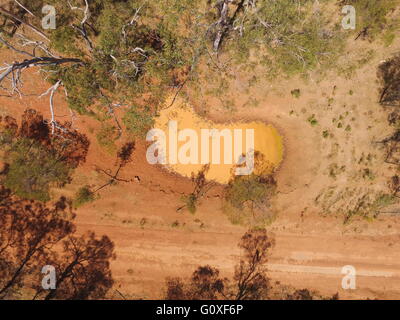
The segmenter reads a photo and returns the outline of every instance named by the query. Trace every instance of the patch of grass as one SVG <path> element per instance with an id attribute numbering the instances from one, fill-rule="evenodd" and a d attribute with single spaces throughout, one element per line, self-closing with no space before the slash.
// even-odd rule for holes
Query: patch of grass
<path id="1" fill-rule="evenodd" d="M 373 203 L 373 207 L 377 209 L 382 209 L 395 203 L 396 203 L 396 197 L 393 195 L 388 194 L 384 193 L 380 193 L 376 198 Z"/>
<path id="2" fill-rule="evenodd" d="M 375 56 L 375 50 L 371 49 L 367 51 L 363 53 L 362 52 L 361 58 L 355 61 L 353 59 L 349 59 L 345 61 L 341 64 L 337 70 L 338 70 L 338 74 L 346 78 L 346 79 L 350 79 L 355 75 L 356 71 L 369 63 Z"/>
<path id="3" fill-rule="evenodd" d="M 301 93 L 300 89 L 295 89 L 291 91 L 291 95 L 295 98 L 299 98 L 301 94 Z"/>
<path id="4" fill-rule="evenodd" d="M 315 126 L 319 123 L 318 122 L 315 117 L 315 114 L 311 115 L 307 120 L 310 124 L 311 126 Z"/>
<path id="5" fill-rule="evenodd" d="M 382 39 L 385 46 L 385 47 L 389 47 L 393 42 L 396 36 L 397 35 L 393 32 L 385 32 Z"/>
<path id="6" fill-rule="evenodd" d="M 344 218 L 343 223 L 348 224 L 356 217 L 360 217 L 369 220 L 376 218 L 384 208 L 395 203 L 397 198 L 384 192 L 377 193 L 372 190 L 361 188 L 352 188 L 346 187 L 338 190 L 337 187 L 330 187 L 325 190 L 315 199 L 315 203 L 321 207 L 321 214 L 325 216 L 332 214 L 340 214 Z"/>
<path id="7" fill-rule="evenodd" d="M 181 200 L 183 201 L 186 207 L 191 214 L 195 214 L 197 209 L 197 204 L 198 200 L 194 194 L 190 194 L 186 196 L 182 196 Z"/>
<path id="8" fill-rule="evenodd" d="M 99 131 L 96 136 L 96 138 L 100 146 L 104 147 L 107 151 L 111 153 L 115 151 L 116 149 L 115 141 L 117 140 L 119 133 L 118 134 L 118 129 L 114 126 L 107 124 L 103 123 Z"/>
<path id="9" fill-rule="evenodd" d="M 176 228 L 180 226 L 180 224 L 178 220 L 174 221 L 171 225 L 171 227 Z"/>
<path id="10" fill-rule="evenodd" d="M 328 168 L 329 172 L 329 176 L 334 179 L 336 179 L 337 176 L 345 172 L 346 167 L 344 165 L 340 167 L 335 163 L 334 163 L 330 165 L 329 166 Z"/>
<path id="11" fill-rule="evenodd" d="M 364 37 L 370 40 L 374 40 L 380 36 L 384 35 L 383 31 L 388 30 L 395 30 L 398 23 L 391 14 L 398 4 L 398 0 L 343 0 L 341 4 L 353 5 L 356 10 L 357 16 L 356 33 L 358 34 L 363 31 L 366 30 Z"/>
<path id="12" fill-rule="evenodd" d="M 343 30 L 338 23 L 334 23 L 329 16 L 324 14 L 324 10 L 313 10 L 313 0 L 306 0 L 299 2 L 288 0 L 267 0 L 257 3 L 257 10 L 248 13 L 243 21 L 244 26 L 239 36 L 232 36 L 231 40 L 224 44 L 230 51 L 238 64 L 245 64 L 250 66 L 257 58 L 267 70 L 266 77 L 272 79 L 281 74 L 289 76 L 300 74 L 306 78 L 308 71 L 318 68 L 325 70 L 334 67 L 334 63 L 342 51 L 344 46 Z M 268 27 L 260 23 L 260 19 L 269 23 Z"/>
<path id="13" fill-rule="evenodd" d="M 375 179 L 375 176 L 372 171 L 368 168 L 364 168 L 362 171 L 362 175 L 363 179 L 370 180 L 371 180 L 371 181 Z"/>
<path id="14" fill-rule="evenodd" d="M 96 200 L 96 196 L 95 195 L 91 190 L 89 186 L 82 186 L 77 192 L 74 199 L 73 203 L 76 209 L 83 205 L 87 203 L 90 203 Z"/>

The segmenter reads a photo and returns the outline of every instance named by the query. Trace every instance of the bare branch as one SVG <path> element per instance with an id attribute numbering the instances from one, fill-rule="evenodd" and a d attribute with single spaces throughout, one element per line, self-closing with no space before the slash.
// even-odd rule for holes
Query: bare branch
<path id="1" fill-rule="evenodd" d="M 94 48 L 92 42 L 89 38 L 87 33 L 86 26 L 87 22 L 91 15 L 89 8 L 89 5 L 88 0 L 85 0 L 85 9 L 83 9 L 78 7 L 72 6 L 72 5 L 69 0 L 68 2 L 69 6 L 70 6 L 71 10 L 78 10 L 82 11 L 84 15 L 81 21 L 79 26 L 71 25 L 73 26 L 71 27 L 80 32 L 87 44 L 89 51 L 92 52 Z"/>
<path id="2" fill-rule="evenodd" d="M 16 52 L 21 54 L 30 56 L 31 57 L 35 57 L 35 55 L 29 53 L 23 50 L 20 50 L 16 48 L 9 43 L 7 41 L 0 37 L 0 42 L 6 46 L 10 49 L 15 51 Z"/>
<path id="3" fill-rule="evenodd" d="M 58 88 L 62 83 L 60 79 L 59 81 L 51 87 L 44 93 L 39 96 L 39 98 L 40 98 L 49 94 L 50 92 L 50 104 L 51 120 L 49 124 L 51 125 L 52 129 L 52 134 L 54 134 L 55 130 L 57 124 L 55 120 L 54 107 L 54 102 L 53 104 L 54 96 L 54 95 Z"/>
<path id="4" fill-rule="evenodd" d="M 30 46 L 34 46 L 33 51 L 33 56 L 37 57 L 36 56 L 36 49 L 38 48 L 40 49 L 48 55 L 55 58 L 60 58 L 60 56 L 58 56 L 52 53 L 46 45 L 41 41 L 37 41 L 28 39 L 25 35 L 18 33 L 14 34 L 20 39 L 20 45 L 23 47 Z"/>
<path id="5" fill-rule="evenodd" d="M 69 63 L 73 62 L 82 64 L 83 63 L 80 59 L 70 58 L 58 58 L 60 59 L 49 57 L 39 57 L 29 60 L 25 60 L 22 62 L 15 62 L 14 64 L 7 68 L 7 70 L 0 75 L 0 83 L 11 73 L 14 71 L 19 70 L 23 70 L 30 67 L 37 66 L 41 67 L 42 66 L 57 65 L 65 63 Z"/>
<path id="6" fill-rule="evenodd" d="M 139 17 L 139 13 L 142 8 L 144 5 L 144 4 L 138 8 L 135 13 L 133 17 L 130 22 L 122 27 L 122 34 L 124 38 L 125 40 L 126 38 L 126 29 L 127 27 L 135 25 L 137 22 Z"/>
<path id="7" fill-rule="evenodd" d="M 16 0 L 14 0 L 15 3 L 27 12 L 32 16 L 35 17 L 35 15 L 29 10 L 18 1 Z"/>

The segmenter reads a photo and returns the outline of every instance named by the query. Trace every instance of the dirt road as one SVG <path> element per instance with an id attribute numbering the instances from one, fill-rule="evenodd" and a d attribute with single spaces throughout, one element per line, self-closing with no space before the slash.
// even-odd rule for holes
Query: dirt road
<path id="1" fill-rule="evenodd" d="M 341 298 L 351 299 L 380 298 L 400 298 L 400 236 L 361 236 L 305 235 L 275 232 L 276 242 L 268 266 L 270 276 L 273 280 L 300 288 L 316 289 L 327 296 L 338 292 Z M 113 272 L 121 291 L 127 296 L 134 298 L 155 298 L 160 296 L 165 277 L 171 276 L 188 276 L 199 264 L 219 267 L 222 275 L 230 276 L 240 252 L 234 244 L 238 242 L 242 232 L 223 233 L 213 232 L 191 232 L 172 230 L 153 230 L 105 225 L 93 225 L 80 223 L 81 227 L 95 230 L 100 233 L 108 233 L 116 243 L 118 259 L 113 263 Z M 354 266 L 356 270 L 356 290 L 343 290 L 341 284 L 344 276 L 341 272 L 344 265 Z"/>

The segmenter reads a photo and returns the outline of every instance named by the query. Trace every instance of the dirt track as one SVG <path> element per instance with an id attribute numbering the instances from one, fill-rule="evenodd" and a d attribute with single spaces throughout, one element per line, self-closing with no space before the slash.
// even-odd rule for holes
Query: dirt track
<path id="1" fill-rule="evenodd" d="M 276 233 L 276 246 L 273 251 L 268 267 L 271 278 L 284 284 L 289 284 L 299 288 L 308 288 L 315 289 L 326 295 L 339 292 L 341 298 L 357 299 L 362 298 L 400 298 L 400 236 L 348 236 L 338 237 L 330 235 L 303 235 L 288 233 Z M 167 276 L 188 276 L 200 263 L 220 267 L 222 275 L 230 275 L 240 253 L 237 247 L 233 245 L 239 238 L 242 233 L 191 232 L 135 229 L 105 225 L 88 225 L 81 223 L 80 227 L 94 229 L 99 233 L 108 233 L 116 243 L 118 259 L 113 263 L 114 276 L 121 287 L 118 289 L 128 296 L 146 298 L 154 298 L 159 296 L 162 283 Z M 357 270 L 356 290 L 342 290 L 341 285 L 342 279 L 341 268 L 346 265 L 353 265 Z"/>

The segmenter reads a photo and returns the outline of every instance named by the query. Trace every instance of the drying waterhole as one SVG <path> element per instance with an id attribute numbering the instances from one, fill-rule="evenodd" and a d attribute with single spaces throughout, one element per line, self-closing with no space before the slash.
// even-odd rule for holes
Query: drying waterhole
<path id="1" fill-rule="evenodd" d="M 220 123 L 215 123 L 201 117 L 186 103 L 178 98 L 173 105 L 162 110 L 156 119 L 153 133 L 148 135 L 148 141 L 155 141 L 148 151 L 148 155 L 157 154 L 158 162 L 163 164 L 170 170 L 186 177 L 190 177 L 203 169 L 205 165 L 209 165 L 205 178 L 224 184 L 229 182 L 233 175 L 239 175 L 237 169 L 243 165 L 248 166 L 248 162 L 251 157 L 249 151 L 252 150 L 256 156 L 254 162 L 254 170 L 245 171 L 239 174 L 248 174 L 275 170 L 280 164 L 283 158 L 283 141 L 277 130 L 273 126 L 260 121 Z M 160 147 L 162 151 L 164 155 L 160 156 Z M 242 161 L 239 166 L 240 157 Z"/>

